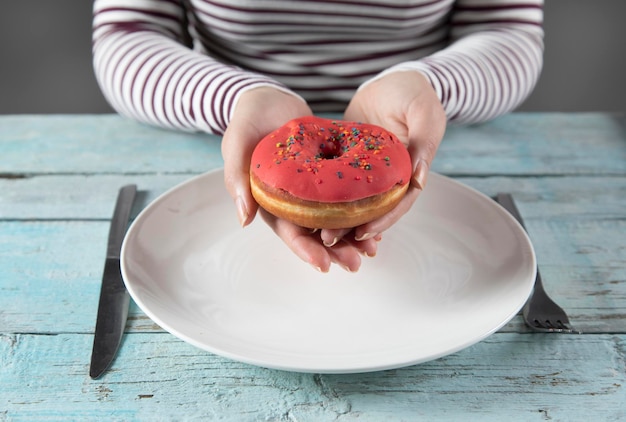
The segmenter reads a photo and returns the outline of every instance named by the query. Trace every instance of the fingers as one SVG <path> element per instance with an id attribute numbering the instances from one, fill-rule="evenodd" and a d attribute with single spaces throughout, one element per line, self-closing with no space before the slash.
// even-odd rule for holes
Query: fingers
<path id="1" fill-rule="evenodd" d="M 250 189 L 249 174 L 250 159 L 255 144 L 251 142 L 242 142 L 242 140 L 251 139 L 255 139 L 257 135 L 250 130 L 250 126 L 230 125 L 224 135 L 222 143 L 222 154 L 224 158 L 224 181 L 226 187 L 234 201 L 241 226 L 244 227 L 253 220 L 258 208 L 257 202 L 253 199 Z"/>
<path id="2" fill-rule="evenodd" d="M 249 170 L 251 154 L 259 140 L 269 132 L 292 118 L 312 114 L 305 102 L 290 95 L 271 89 L 258 89 L 243 94 L 222 141 L 222 152 L 224 159 L 224 176 L 227 189 L 233 198 L 241 225 L 246 226 L 252 221 L 259 208 L 250 191 Z M 369 256 L 376 255 L 376 241 L 358 242 L 346 235 L 352 230 L 321 230 L 314 234 L 309 230 L 272 216 L 263 210 L 262 215 L 264 219 L 273 230 L 297 256 L 320 271 L 327 272 L 334 261 L 348 271 L 357 271 L 361 264 L 361 254 Z M 267 105 L 259 110 L 258 104 Z"/>
<path id="3" fill-rule="evenodd" d="M 327 248 L 322 245 L 320 241 L 316 239 L 317 234 L 312 232 L 308 229 L 295 225 L 285 220 L 280 219 L 261 209 L 260 213 L 263 219 L 276 234 L 298 257 L 312 266 L 320 272 L 328 272 L 331 264 L 331 257 Z"/>
<path id="4" fill-rule="evenodd" d="M 377 219 L 354 229 L 354 237 L 362 242 L 366 240 L 372 239 L 376 240 L 379 235 L 394 225 L 402 216 L 408 212 L 421 192 L 421 189 L 410 188 L 398 205 L 388 213 Z"/>
<path id="5" fill-rule="evenodd" d="M 260 214 L 266 223 L 277 235 L 298 257 L 312 266 L 320 272 L 328 272 L 332 263 L 335 263 L 347 271 L 352 272 L 358 271 L 362 262 L 361 256 L 374 257 L 377 252 L 377 243 L 380 239 L 380 235 L 363 241 L 356 241 L 353 230 L 328 230 L 329 236 L 342 233 L 338 240 L 331 246 L 325 246 L 322 236 L 325 230 L 315 231 L 295 225 L 285 220 L 277 218 L 260 208 Z"/>
<path id="6" fill-rule="evenodd" d="M 222 140 L 222 155 L 224 159 L 224 180 L 227 189 L 234 200 L 241 226 L 246 226 L 254 219 L 258 206 L 250 191 L 249 172 L 250 159 L 255 146 L 264 136 L 290 119 L 311 113 L 307 104 L 300 98 L 284 91 L 269 87 L 261 87 L 243 93 L 238 101 L 232 118 Z"/>
<path id="7" fill-rule="evenodd" d="M 424 75 L 416 71 L 405 71 L 391 73 L 366 85 L 356 93 L 345 112 L 344 116 L 349 119 L 364 121 L 382 126 L 394 133 L 401 141 L 407 145 L 413 164 L 414 186 L 423 189 L 426 183 L 427 175 L 445 131 L 447 120 L 444 108 L 433 87 Z M 385 97 L 385 101 L 377 101 Z"/>
<path id="8" fill-rule="evenodd" d="M 346 116 L 380 125 L 395 133 L 401 141 L 407 145 L 412 164 L 412 174 L 409 190 L 398 206 L 385 216 L 355 229 L 356 239 L 368 239 L 392 226 L 409 210 L 427 183 L 430 168 L 445 132 L 447 120 L 445 111 L 434 89 L 425 76 L 417 71 L 391 73 L 363 87 L 355 95 L 346 112 Z M 384 95 L 387 102 L 374 101 Z"/>
<path id="9" fill-rule="evenodd" d="M 347 241 L 342 240 L 331 248 L 327 248 L 331 260 L 341 266 L 345 270 L 349 272 L 356 272 L 360 268 L 361 262 L 361 258 L 356 248 Z"/>
<path id="10" fill-rule="evenodd" d="M 263 216 L 270 226 L 298 257 L 323 272 L 328 271 L 332 261 L 351 271 L 355 271 L 361 266 L 361 255 L 374 256 L 377 251 L 376 240 L 380 240 L 380 235 L 398 221 L 410 208 L 426 185 L 429 169 L 445 131 L 446 117 L 442 106 L 433 89 L 424 76 L 416 72 L 395 72 L 371 84 L 355 94 L 344 116 L 352 120 L 360 120 L 380 125 L 392 131 L 407 145 L 413 165 L 412 186 L 396 208 L 381 218 L 354 229 L 322 230 L 313 234 L 308 230 L 263 212 Z M 249 172 L 250 158 L 256 144 L 264 135 L 290 118 L 311 114 L 307 104 L 292 96 L 269 89 L 261 88 L 242 95 L 233 118 L 223 138 L 222 147 L 225 164 L 225 184 L 235 203 L 242 227 L 249 224 L 257 212 L 258 206 L 250 191 Z M 382 102 L 376 100 L 382 97 L 391 100 Z M 259 109 L 258 104 L 268 105 Z"/>
<path id="11" fill-rule="evenodd" d="M 322 229 L 320 235 L 321 239 L 325 247 L 331 247 L 338 243 L 343 237 L 351 231 L 351 229 Z"/>
<path id="12" fill-rule="evenodd" d="M 356 232 L 352 231 L 351 235 L 344 237 L 343 241 L 350 244 L 359 251 L 359 253 L 367 257 L 372 257 L 376 256 L 378 248 L 378 242 L 380 242 L 382 238 L 382 234 L 379 233 L 365 239 L 359 240 L 356 239 Z"/>
<path id="13" fill-rule="evenodd" d="M 412 175 L 410 183 L 410 187 L 414 188 L 421 191 L 425 188 L 428 176 L 429 170 L 429 162 L 426 160 L 421 158 L 417 158 L 414 167 L 414 171 Z"/>
<path id="14" fill-rule="evenodd" d="M 408 140 L 408 149 L 413 163 L 413 176 L 410 184 L 421 191 L 425 188 L 429 170 L 445 133 L 447 122 L 445 111 L 435 91 L 423 75 L 419 74 L 420 95 L 413 101 L 409 105 L 406 112 L 406 120 Z"/>

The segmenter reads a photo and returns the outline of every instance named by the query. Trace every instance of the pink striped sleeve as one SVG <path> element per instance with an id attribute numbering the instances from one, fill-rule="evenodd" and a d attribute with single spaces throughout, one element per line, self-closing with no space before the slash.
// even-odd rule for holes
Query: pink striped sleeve
<path id="1" fill-rule="evenodd" d="M 448 47 L 420 60 L 401 63 L 386 70 L 381 75 L 394 71 L 417 70 L 425 74 L 434 87 L 443 104 L 449 121 L 461 123 L 474 123 L 488 120 L 515 109 L 530 94 L 536 83 L 542 67 L 543 57 L 542 0 L 458 0 L 451 18 L 451 43 Z"/>
<path id="2" fill-rule="evenodd" d="M 193 131 L 197 130 L 219 134 L 224 132 L 237 99 L 242 92 L 253 87 L 270 85 L 286 89 L 273 79 L 232 66 L 223 64 L 205 55 L 195 52 L 190 44 L 185 13 L 180 0 L 140 0 L 131 2 L 122 0 L 95 0 L 94 5 L 93 32 L 93 44 L 94 68 L 99 85 L 108 101 L 119 113 L 143 122 L 164 127 Z"/>

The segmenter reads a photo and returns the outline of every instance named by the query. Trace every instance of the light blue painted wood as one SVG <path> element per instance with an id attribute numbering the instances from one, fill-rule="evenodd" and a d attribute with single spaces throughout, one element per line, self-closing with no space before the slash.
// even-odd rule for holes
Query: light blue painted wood
<path id="1" fill-rule="evenodd" d="M 2 367 L 0 374 L 0 414 L 7 420 L 44 420 L 51 417 L 69 420 L 134 420 L 319 421 L 367 421 L 462 420 L 501 421 L 505 416 L 513 420 L 544 421 L 622 420 L 626 416 L 624 358 L 626 336 L 600 335 L 566 336 L 511 334 L 496 335 L 463 351 L 432 362 L 397 370 L 353 375 L 322 375 L 293 373 L 259 368 L 231 361 L 199 350 L 166 334 L 128 335 L 112 368 L 101 380 L 92 381 L 87 376 L 91 335 L 61 334 L 55 336 L 7 335 L 0 337 L 0 356 Z"/>
<path id="2" fill-rule="evenodd" d="M 201 134 L 182 134 L 147 127 L 115 116 L 0 116 L 0 420 L 129 420 L 324 421 L 503 420 L 618 420 L 626 418 L 626 185 L 626 114 L 579 114 L 513 114 L 476 127 L 450 127 L 433 167 L 489 195 L 502 191 L 513 192 L 534 243 L 546 287 L 585 333 L 577 337 L 528 333 L 519 316 L 492 337 L 454 355 L 408 368 L 369 374 L 323 376 L 274 371 L 233 362 L 195 348 L 164 332 L 132 304 L 125 340 L 111 371 L 97 382 L 87 376 L 108 226 L 119 185 L 136 182 L 143 194 L 135 211 L 178 183 L 222 164 L 218 137 Z"/>
<path id="3" fill-rule="evenodd" d="M 96 162 L 99 173 L 200 173 L 221 164 L 219 137 L 203 134 L 185 134 L 150 127 L 124 119 L 116 115 L 50 116 L 3 116 L 0 122 L 0 139 L 3 156 L 0 162 L 0 173 L 35 174 L 60 173 L 94 173 L 93 167 Z M 512 113 L 488 123 L 471 127 L 450 126 L 435 160 L 433 169 L 444 174 L 461 175 L 531 175 L 561 174 L 626 175 L 626 146 L 623 141 L 626 115 L 594 113 L 567 114 L 555 113 Z"/>
<path id="4" fill-rule="evenodd" d="M 0 224 L 0 264 L 7 278 L 0 301 L 0 318 L 12 332 L 51 332 L 60 328 L 54 316 L 67 311 L 68 301 L 58 300 L 59 291 L 70 288 L 83 307 L 72 305 L 70 312 L 82 315 L 69 321 L 79 325 L 64 326 L 63 332 L 88 332 L 93 329 L 92 309 L 96 304 L 108 227 L 118 187 L 126 183 L 136 182 L 144 194 L 137 208 L 141 208 L 159 194 L 189 177 L 185 175 L 93 175 L 53 176 L 0 180 L 1 192 L 9 192 L 0 201 L 5 218 L 17 220 Z M 563 177 L 537 178 L 458 178 L 488 195 L 501 191 L 513 192 L 531 234 L 548 291 L 557 297 L 579 327 L 587 332 L 626 332 L 626 270 L 623 264 L 626 247 L 624 243 L 626 196 L 620 194 L 626 187 L 626 178 L 609 177 L 593 178 L 577 178 L 575 184 Z M 139 311 L 131 312 L 131 330 L 155 330 L 155 325 Z M 69 245 L 82 252 L 79 260 L 58 245 Z M 503 329 L 507 331 L 521 329 L 519 319 Z M 38 302 L 40 311 L 32 312 Z M 581 189 L 590 194 L 580 195 Z"/>
<path id="5" fill-rule="evenodd" d="M 0 178 L 0 219 L 110 219 L 118 189 L 124 184 L 133 183 L 138 185 L 139 192 L 137 212 L 164 192 L 189 179 L 196 174 L 129 174 L 99 174 L 95 175 L 72 174 L 68 175 L 41 175 L 18 179 Z M 531 177 L 457 177 L 455 179 L 488 195 L 503 191 L 512 193 L 525 219 L 617 219 L 626 217 L 626 178 L 612 176 L 565 178 L 561 176 Z"/>
<path id="6" fill-rule="evenodd" d="M 133 216 L 161 194 L 194 176 L 189 174 L 150 175 L 88 174 L 73 174 L 71 175 L 40 175 L 32 177 L 12 179 L 0 179 L 0 215 L 0 219 L 19 220 L 64 219 L 111 219 L 119 188 L 124 185 L 133 183 L 139 187 L 133 211 Z"/>
<path id="7" fill-rule="evenodd" d="M 99 291 L 108 232 L 108 221 L 18 222 L 0 222 L 0 266 L 3 272 L 3 280 L 0 286 L 0 326 L 3 332 L 19 333 L 92 332 Z M 530 222 L 529 226 L 547 291 L 567 310 L 577 327 L 586 332 L 626 333 L 626 266 L 624 266 L 626 221 L 608 220 L 600 224 L 593 222 Z M 137 309 L 133 308 L 129 327 L 130 331 L 152 331 L 158 328 Z M 521 331 L 521 322 L 516 320 L 502 331 Z"/>
<path id="8" fill-rule="evenodd" d="M 579 114 L 541 113 L 513 113 L 485 124 L 471 127 L 450 127 L 435 160 L 434 169 L 445 174 L 460 175 L 575 175 L 579 174 L 594 175 L 624 175 L 626 171 L 626 145 L 624 141 L 624 134 L 626 126 L 626 115 L 620 114 L 583 113 Z"/>
<path id="9" fill-rule="evenodd" d="M 0 147 L 3 154 L 0 164 L 0 173 L 34 174 L 63 173 L 91 174 L 96 173 L 179 173 L 200 172 L 222 164 L 219 137 L 200 134 L 190 134 L 154 128 L 124 119 L 116 115 L 86 115 L 74 116 L 54 115 L 42 116 L 18 115 L 14 116 L 3 116 L 0 120 Z"/>

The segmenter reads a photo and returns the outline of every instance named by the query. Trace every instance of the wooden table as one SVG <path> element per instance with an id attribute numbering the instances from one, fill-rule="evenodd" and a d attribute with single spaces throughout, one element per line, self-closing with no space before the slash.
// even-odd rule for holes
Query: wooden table
<path id="1" fill-rule="evenodd" d="M 98 380 L 90 380 L 88 371 L 108 228 L 118 188 L 125 183 L 137 183 L 142 193 L 136 212 L 166 190 L 191 177 L 222 165 L 219 137 L 198 134 L 182 134 L 146 127 L 113 115 L 0 116 L 0 420 L 146 420 L 319 421 L 507 420 L 611 421 L 626 419 L 626 114 L 512 114 L 480 126 L 449 128 L 433 169 L 491 195 L 501 191 L 513 192 L 532 238 L 547 291 L 565 308 L 582 335 L 539 334 L 528 331 L 519 315 L 497 333 L 471 347 L 444 358 L 402 369 L 351 375 L 304 374 L 265 369 L 227 360 L 196 348 L 161 330 L 132 303 L 127 333 L 111 370 Z"/>

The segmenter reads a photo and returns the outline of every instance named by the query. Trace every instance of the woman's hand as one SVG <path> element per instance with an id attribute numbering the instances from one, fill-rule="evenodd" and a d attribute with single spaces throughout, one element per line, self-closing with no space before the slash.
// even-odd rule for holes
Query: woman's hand
<path id="1" fill-rule="evenodd" d="M 363 122 L 378 125 L 394 133 L 408 148 L 411 157 L 414 172 L 408 192 L 396 208 L 381 218 L 353 229 L 323 230 L 320 236 L 323 242 L 330 242 L 341 238 L 348 233 L 358 242 L 377 237 L 401 218 L 410 208 L 425 186 L 430 167 L 444 134 L 447 120 L 443 107 L 432 86 L 422 74 L 416 71 L 401 71 L 387 74 L 383 77 L 364 86 L 355 95 L 343 115 L 346 120 Z"/>
<path id="2" fill-rule="evenodd" d="M 252 152 L 259 141 L 266 135 L 292 119 L 312 114 L 308 105 L 296 96 L 271 87 L 262 87 L 245 92 L 240 97 L 222 141 L 222 152 L 224 160 L 225 186 L 234 200 L 241 225 L 246 226 L 253 220 L 259 208 L 250 191 L 249 169 Z M 376 237 L 365 241 L 356 241 L 353 236 L 348 236 L 344 232 L 340 238 L 324 242 L 319 231 L 313 232 L 309 229 L 295 225 L 261 210 L 262 217 L 273 230 L 290 248 L 295 254 L 323 273 L 329 270 L 332 261 L 351 271 L 356 271 L 360 265 L 360 254 L 372 256 L 376 253 Z"/>
<path id="3" fill-rule="evenodd" d="M 232 118 L 222 139 L 222 153 L 224 161 L 225 185 L 234 200 L 241 225 L 244 227 L 254 220 L 258 207 L 250 191 L 249 172 L 250 161 L 254 149 L 259 141 L 266 135 L 294 118 L 313 114 L 308 106 L 301 98 L 271 87 L 259 87 L 243 93 L 238 100 Z"/>

